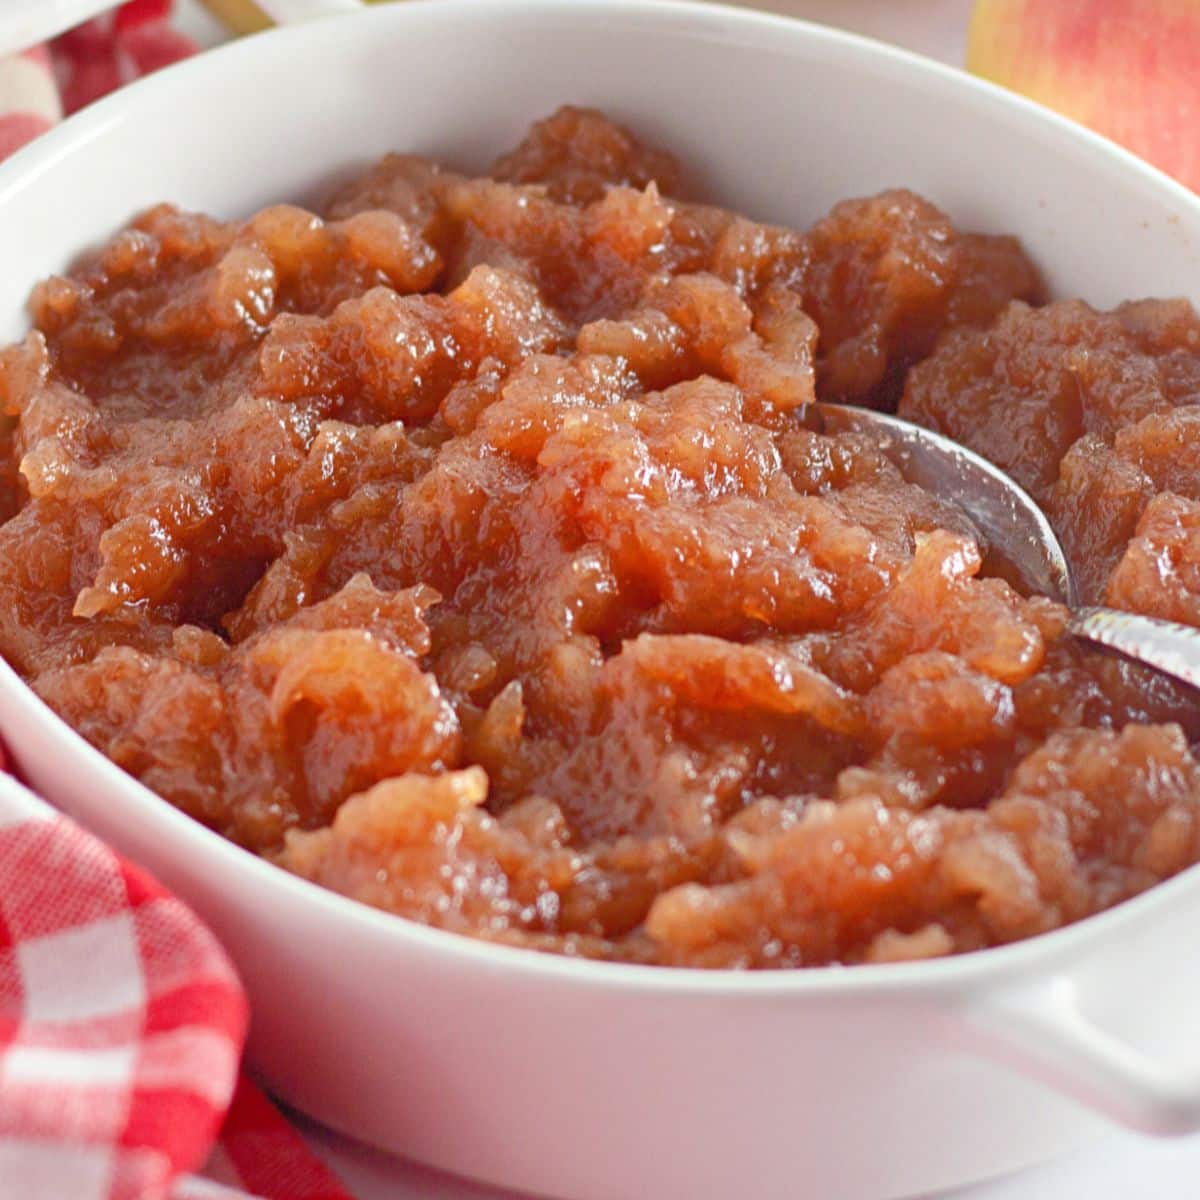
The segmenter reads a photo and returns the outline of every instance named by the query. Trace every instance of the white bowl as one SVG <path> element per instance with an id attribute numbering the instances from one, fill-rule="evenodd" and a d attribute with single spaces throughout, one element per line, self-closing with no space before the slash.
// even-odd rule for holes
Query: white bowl
<path id="1" fill-rule="evenodd" d="M 1168 1133 L 1200 1125 L 1200 957 L 1194 952 L 1200 870 L 1083 924 L 1012 947 L 934 963 L 766 974 L 706 973 L 579 962 L 472 942 L 370 910 L 284 874 L 189 821 L 91 750 L 0 668 L 0 728 L 35 787 L 161 877 L 209 921 L 238 962 L 253 1001 L 252 1061 L 280 1097 L 341 1130 L 432 1164 L 523 1190 L 585 1199 L 755 1196 L 874 1200 L 953 1186 L 1048 1156 L 1100 1126 L 1098 1112 L 1139 1128 Z M 902 183 L 930 196 L 967 228 L 1018 233 L 1057 291 L 1105 304 L 1143 294 L 1195 295 L 1200 273 L 1200 201 L 1111 145 L 992 87 L 897 51 L 807 25 L 733 10 L 631 0 L 441 0 L 392 6 L 257 37 L 167 71 L 96 106 L 0 167 L 0 337 L 18 336 L 28 286 L 152 201 L 165 198 L 227 216 L 308 192 L 325 177 L 399 147 L 479 166 L 563 100 L 600 106 L 700 166 L 710 195 L 762 218 L 803 225 L 840 198 Z"/>

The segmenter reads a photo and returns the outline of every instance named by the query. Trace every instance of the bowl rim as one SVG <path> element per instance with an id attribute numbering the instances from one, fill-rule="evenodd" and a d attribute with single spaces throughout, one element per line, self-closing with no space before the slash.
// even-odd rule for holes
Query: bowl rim
<path id="1" fill-rule="evenodd" d="M 122 770 L 55 714 L 4 660 L 0 659 L 0 699 L 25 708 L 41 733 L 100 775 L 139 821 L 206 856 L 218 869 L 243 873 L 287 902 L 374 939 L 403 939 L 441 959 L 576 986 L 681 997 L 874 995 L 946 989 L 969 991 L 1003 980 L 1028 979 L 1075 962 L 1101 941 L 1149 919 L 1184 893 L 1200 890 L 1199 864 L 1112 908 L 1057 929 L 1002 946 L 937 959 L 883 964 L 833 965 L 759 971 L 655 966 L 587 959 L 482 940 L 377 909 L 299 877 L 242 848 L 183 813 Z M 818 49 L 868 72 L 885 85 L 892 76 L 913 79 L 1054 136 L 1078 152 L 1131 172 L 1146 191 L 1200 216 L 1200 196 L 1107 139 L 1027 99 L 960 70 L 888 44 L 807 21 L 726 5 L 674 0 L 409 0 L 264 32 L 224 45 L 129 85 L 71 117 L 0 165 L 0 210 L 76 149 L 170 92 L 214 79 L 224 65 L 319 41 L 331 47 L 339 37 L 357 41 L 431 20 L 451 31 L 456 22 L 488 23 L 502 31 L 514 22 L 562 21 L 584 30 L 594 23 L 642 23 L 652 35 L 737 39 L 741 45 L 770 52 L 784 43 Z M 15 760 L 22 762 L 20 747 L 9 745 Z"/>

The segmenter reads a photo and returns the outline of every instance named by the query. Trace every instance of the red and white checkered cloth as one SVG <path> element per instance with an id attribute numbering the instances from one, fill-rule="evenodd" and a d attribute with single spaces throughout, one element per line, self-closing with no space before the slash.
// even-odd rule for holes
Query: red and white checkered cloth
<path id="1" fill-rule="evenodd" d="M 10 1200 L 222 1200 L 251 1195 L 276 1200 L 351 1200 L 347 1192 L 268 1100 L 238 1071 L 249 1016 L 244 991 L 225 953 L 195 915 L 148 876 L 40 801 L 4 771 L 0 754 L 0 1199 Z M 170 0 L 136 0 L 43 46 L 0 61 L 0 159 L 72 111 L 128 80 L 183 57 L 195 48 L 169 25 Z"/>
<path id="2" fill-rule="evenodd" d="M 58 120 L 129 81 L 189 56 L 197 50 L 195 44 L 170 24 L 171 0 L 131 0 L 111 13 L 95 18 L 55 39 L 48 47 L 38 46 L 0 62 L 0 159 L 54 125 Z M 49 0 L 28 0 L 32 3 L 45 3 Z"/>
<path id="3" fill-rule="evenodd" d="M 221 947 L 193 913 L 147 876 L 5 775 L 0 777 L 0 1196 L 32 1200 L 190 1200 L 251 1195 L 278 1200 L 349 1200 L 348 1194 L 263 1095 L 238 1073 L 248 1014 L 245 992 Z M 207 1164 L 212 1183 L 188 1174 Z"/>

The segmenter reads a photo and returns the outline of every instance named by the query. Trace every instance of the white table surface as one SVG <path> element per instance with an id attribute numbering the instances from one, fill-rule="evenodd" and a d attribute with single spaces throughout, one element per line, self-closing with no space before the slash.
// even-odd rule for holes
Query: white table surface
<path id="1" fill-rule="evenodd" d="M 939 1200 L 1181 1200 L 1200 1196 L 1200 1137 L 1155 1141 L 1116 1131 L 1085 1148 L 1057 1162 L 996 1181 L 942 1196 Z M 962 62 L 970 0 L 764 0 L 759 7 L 835 24 L 902 45 L 958 65 Z M 312 1146 L 334 1167 L 357 1200 L 519 1200 L 511 1193 L 502 1193 L 410 1164 L 358 1145 L 311 1124 L 300 1124 Z M 184 25 L 203 40 L 212 42 L 218 30 L 194 0 L 181 0 Z M 619 1200 L 651 1200 L 655 1197 L 627 1197 Z M 744 1200 L 755 1200 L 750 1187 Z"/>
<path id="2" fill-rule="evenodd" d="M 1116 1132 L 1093 1145 L 1049 1165 L 1021 1172 L 983 1185 L 943 1194 L 937 1200 L 1190 1200 L 1200 1194 L 1200 1136 L 1177 1140 L 1151 1141 Z M 493 1190 L 408 1164 L 354 1144 L 318 1127 L 304 1126 L 309 1142 L 331 1165 L 358 1200 L 523 1200 L 512 1193 Z M 750 1179 L 742 1200 L 755 1200 Z M 613 1200 L 657 1200 L 654 1196 L 617 1198 Z M 822 1197 L 798 1196 L 796 1200 L 827 1200 Z"/>

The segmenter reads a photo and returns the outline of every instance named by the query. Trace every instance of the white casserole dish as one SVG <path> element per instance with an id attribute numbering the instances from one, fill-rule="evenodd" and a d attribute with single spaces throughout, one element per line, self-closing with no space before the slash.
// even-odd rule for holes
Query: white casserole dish
<path id="1" fill-rule="evenodd" d="M 1163 1134 L 1200 1128 L 1200 869 L 1086 923 L 1009 948 L 924 964 L 759 974 L 706 973 L 579 962 L 472 942 L 371 910 L 288 876 L 191 822 L 91 750 L 0 664 L 0 730 L 33 786 L 154 872 L 209 921 L 237 961 L 253 1002 L 252 1061 L 278 1096 L 342 1131 L 432 1164 L 521 1190 L 586 1200 L 729 1197 L 878 1200 L 951 1187 L 1047 1157 L 1101 1126 L 1100 1115 Z M 1107 143 L 990 86 L 903 53 L 823 29 L 742 11 L 637 0 L 435 0 L 391 6 L 256 37 L 170 70 L 93 107 L 0 167 L 0 337 L 20 336 L 28 287 L 152 201 L 167 199 L 229 217 L 308 192 L 338 172 L 399 147 L 478 167 L 562 101 L 597 105 L 702 168 L 708 195 L 764 219 L 804 225 L 838 199 L 901 183 L 931 197 L 965 227 L 1018 233 L 1056 291 L 1105 305 L 1145 294 L 1200 296 L 1200 199 Z"/>

